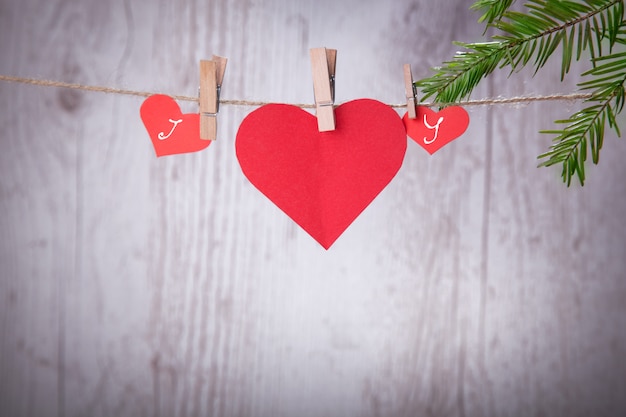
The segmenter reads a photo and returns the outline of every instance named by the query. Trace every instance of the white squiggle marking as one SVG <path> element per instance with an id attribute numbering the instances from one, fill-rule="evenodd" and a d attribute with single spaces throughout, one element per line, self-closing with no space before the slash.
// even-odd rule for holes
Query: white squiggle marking
<path id="1" fill-rule="evenodd" d="M 433 129 L 436 131 L 432 140 L 428 140 L 425 136 L 424 139 L 424 143 L 428 145 L 429 144 L 433 143 L 437 138 L 440 124 L 444 121 L 444 117 L 439 117 L 438 121 L 437 122 L 434 126 L 429 125 L 428 121 L 427 123 L 427 118 L 425 113 L 424 116 L 424 122 L 425 126 L 429 129 Z"/>
<path id="2" fill-rule="evenodd" d="M 169 122 L 173 123 L 173 126 L 169 133 L 166 135 L 164 135 L 164 132 L 160 132 L 158 135 L 158 137 L 160 140 L 164 140 L 170 137 L 171 135 L 174 131 L 178 124 L 182 122 L 183 120 L 181 119 L 177 120 L 169 119 Z"/>

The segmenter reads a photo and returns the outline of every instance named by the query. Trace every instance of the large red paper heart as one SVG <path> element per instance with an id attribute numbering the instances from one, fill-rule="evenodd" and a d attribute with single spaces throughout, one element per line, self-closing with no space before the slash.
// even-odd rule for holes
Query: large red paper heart
<path id="1" fill-rule="evenodd" d="M 408 135 L 428 152 L 432 154 L 448 143 L 457 138 L 465 132 L 469 124 L 469 115 L 462 107 L 456 106 L 447 107 L 440 111 L 436 112 L 425 106 L 417 106 L 417 117 L 414 119 L 408 119 L 408 113 L 404 114 L 403 121 Z"/>
<path id="2" fill-rule="evenodd" d="M 327 250 L 341 234 L 385 187 L 400 169 L 407 147 L 406 132 L 399 116 L 389 106 L 375 100 L 361 99 L 340 105 L 335 110 L 336 130 L 327 132 L 319 132 L 316 117 L 298 107 L 282 104 L 272 104 L 261 107 L 248 115 L 240 125 L 236 139 L 236 153 L 243 172 L 250 182 L 298 224 Z"/>
<path id="3" fill-rule="evenodd" d="M 171 97 L 164 95 L 152 95 L 145 100 L 140 109 L 140 115 L 152 141 L 157 157 L 168 155 L 200 151 L 209 146 L 212 141 L 200 139 L 199 114 L 182 114 L 179 106 Z"/>

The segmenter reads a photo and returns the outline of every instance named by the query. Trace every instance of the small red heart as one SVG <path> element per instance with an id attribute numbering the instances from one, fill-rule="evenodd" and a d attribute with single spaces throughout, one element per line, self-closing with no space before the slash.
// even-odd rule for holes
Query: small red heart
<path id="1" fill-rule="evenodd" d="M 329 248 L 344 231 L 387 185 L 400 169 L 407 148 L 406 131 L 397 113 L 388 106 L 375 100 L 361 99 L 342 104 L 335 109 L 336 130 L 327 132 L 319 132 L 316 117 L 298 107 L 282 104 L 272 104 L 263 106 L 249 114 L 240 125 L 236 139 L 236 153 L 243 172 L 250 182 L 325 248 Z"/>
<path id="2" fill-rule="evenodd" d="M 432 155 L 434 153 L 442 147 L 457 138 L 465 132 L 469 124 L 469 115 L 462 107 L 456 106 L 447 107 L 438 112 L 433 111 L 429 108 L 424 106 L 417 106 L 417 117 L 414 119 L 408 119 L 408 112 L 404 115 L 403 120 L 407 134 L 410 137 Z"/>
<path id="3" fill-rule="evenodd" d="M 179 106 L 171 97 L 164 95 L 152 95 L 145 100 L 140 109 L 140 115 L 152 141 L 157 157 L 168 155 L 186 153 L 199 151 L 209 146 L 212 141 L 200 139 L 199 120 L 199 114 L 182 114 Z"/>

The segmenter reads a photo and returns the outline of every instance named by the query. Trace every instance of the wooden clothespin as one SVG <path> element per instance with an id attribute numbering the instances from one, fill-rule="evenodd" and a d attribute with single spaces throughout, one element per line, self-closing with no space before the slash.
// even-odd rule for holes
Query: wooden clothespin
<path id="1" fill-rule="evenodd" d="M 413 81 L 412 73 L 410 64 L 404 64 L 404 71 L 405 91 L 407 102 L 407 110 L 409 119 L 414 119 L 418 116 L 416 115 L 417 95 L 417 90 Z"/>
<path id="2" fill-rule="evenodd" d="M 227 62 L 227 58 L 213 55 L 211 60 L 200 60 L 200 86 L 199 95 L 200 117 L 200 138 L 206 140 L 216 140 L 217 134 L 217 115 L 219 107 L 220 92 Z"/>
<path id="3" fill-rule="evenodd" d="M 313 48 L 310 51 L 316 108 L 316 113 L 318 124 L 318 130 L 322 132 L 335 130 L 334 100 L 335 98 L 335 74 L 337 50 L 333 49 L 319 48 Z"/>

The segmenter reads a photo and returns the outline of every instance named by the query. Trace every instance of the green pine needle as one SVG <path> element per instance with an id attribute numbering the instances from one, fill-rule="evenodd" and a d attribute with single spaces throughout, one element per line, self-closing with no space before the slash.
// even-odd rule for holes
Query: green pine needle
<path id="1" fill-rule="evenodd" d="M 486 22 L 489 24 L 496 20 L 499 20 L 509 7 L 513 4 L 515 0 L 479 0 L 474 3 L 471 7 L 472 10 L 484 10 L 484 14 L 479 20 L 479 22 Z"/>
<path id="2" fill-rule="evenodd" d="M 470 8 L 484 12 L 478 22 L 486 22 L 486 28 L 492 27 L 498 31 L 492 42 L 476 43 L 455 43 L 465 49 L 440 67 L 434 69 L 434 75 L 416 82 L 416 86 L 421 88 L 424 100 L 434 96 L 434 101 L 443 105 L 468 98 L 475 87 L 497 68 L 508 68 L 513 72 L 529 65 L 537 72 L 542 68 L 557 49 L 561 48 L 561 81 L 570 70 L 572 60 L 580 60 L 583 51 L 588 51 L 591 57 L 592 69 L 582 74 L 588 79 L 578 85 L 583 90 L 591 90 L 590 106 L 557 123 L 568 125 L 563 129 L 544 131 L 556 135 L 555 142 L 546 153 L 539 156 L 543 161 L 539 166 L 563 165 L 562 178 L 570 186 L 572 177 L 576 176 L 582 185 L 585 178 L 584 165 L 589 147 L 594 164 L 598 162 L 606 124 L 620 136 L 620 130 L 615 118 L 622 110 L 624 102 L 624 85 L 626 81 L 626 53 L 612 53 L 616 44 L 626 44 L 626 22 L 624 18 L 624 0 L 527 0 L 525 13 L 509 10 L 515 0 L 478 0 Z"/>

